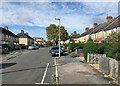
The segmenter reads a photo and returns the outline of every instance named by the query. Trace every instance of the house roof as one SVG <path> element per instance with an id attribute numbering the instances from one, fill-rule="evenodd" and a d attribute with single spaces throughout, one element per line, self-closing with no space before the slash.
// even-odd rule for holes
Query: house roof
<path id="1" fill-rule="evenodd" d="M 5 34 L 6 34 L 19 38 L 19 37 L 10 31 L 5 29 L 5 28 L 0 27 L 0 32 L 4 33 Z"/>
<path id="2" fill-rule="evenodd" d="M 90 34 L 91 31 L 93 31 L 93 28 L 89 29 L 88 31 L 86 31 L 80 35 L 80 37 L 84 36 L 88 34 Z"/>
<path id="3" fill-rule="evenodd" d="M 21 38 L 29 38 L 33 40 L 34 40 L 34 39 L 25 33 L 18 33 L 17 36 L 19 36 Z"/>
<path id="4" fill-rule="evenodd" d="M 71 38 L 79 38 L 80 36 L 80 34 L 73 34 L 73 35 L 69 37 Z"/>
<path id="5" fill-rule="evenodd" d="M 108 22 L 102 23 L 100 24 L 94 28 L 92 28 L 87 31 L 86 31 L 80 35 L 80 37 L 90 34 L 100 32 L 102 30 L 109 30 L 114 28 L 120 26 L 120 16 L 117 17 Z"/>
<path id="6" fill-rule="evenodd" d="M 98 26 L 93 29 L 95 30 L 90 33 L 94 33 L 99 32 L 102 30 L 108 30 L 112 29 L 116 27 L 118 27 L 118 24 L 120 26 L 118 23 L 118 20 L 120 24 L 120 17 L 119 19 L 120 16 L 117 17 L 108 22 L 102 23 L 98 25 Z"/>

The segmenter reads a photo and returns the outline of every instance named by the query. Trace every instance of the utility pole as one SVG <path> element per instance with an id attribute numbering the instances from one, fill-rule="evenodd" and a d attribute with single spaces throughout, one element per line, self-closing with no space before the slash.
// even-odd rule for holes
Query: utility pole
<path id="1" fill-rule="evenodd" d="M 56 18 L 54 19 L 59 21 L 59 58 L 60 56 L 60 19 L 58 18 Z"/>

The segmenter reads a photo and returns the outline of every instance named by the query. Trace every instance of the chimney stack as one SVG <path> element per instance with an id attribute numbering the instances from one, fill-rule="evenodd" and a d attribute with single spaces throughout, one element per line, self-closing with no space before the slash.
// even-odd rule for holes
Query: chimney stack
<path id="1" fill-rule="evenodd" d="M 4 26 L 4 29 L 8 30 L 8 26 Z"/>
<path id="2" fill-rule="evenodd" d="M 73 34 L 74 33 L 71 33 L 71 37 Z"/>
<path id="3" fill-rule="evenodd" d="M 87 27 L 86 26 L 85 31 L 88 31 L 90 29 Z"/>
<path id="4" fill-rule="evenodd" d="M 21 33 L 24 33 L 24 30 L 21 30 Z"/>
<path id="5" fill-rule="evenodd" d="M 106 22 L 108 22 L 112 20 L 114 18 L 111 16 L 107 16 L 106 18 Z"/>
<path id="6" fill-rule="evenodd" d="M 76 34 L 78 32 L 75 31 L 72 33 Z"/>
<path id="7" fill-rule="evenodd" d="M 93 23 L 93 28 L 95 28 L 98 24 L 97 23 Z"/>

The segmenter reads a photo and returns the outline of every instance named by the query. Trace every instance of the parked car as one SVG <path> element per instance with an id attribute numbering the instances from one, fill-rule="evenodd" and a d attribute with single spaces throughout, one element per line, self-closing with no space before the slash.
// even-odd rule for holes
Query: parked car
<path id="1" fill-rule="evenodd" d="M 70 51 L 70 53 L 75 51 L 77 49 L 83 49 L 83 47 L 75 47 L 77 48 L 70 49 L 69 53 Z"/>
<path id="2" fill-rule="evenodd" d="M 54 56 L 59 55 L 59 46 L 54 46 L 49 50 L 49 54 L 50 52 L 52 56 Z M 60 55 L 64 55 L 63 54 L 63 52 L 61 48 L 60 50 Z"/>
<path id="3" fill-rule="evenodd" d="M 24 44 L 20 44 L 22 50 L 23 49 L 27 49 L 26 45 Z"/>
<path id="4" fill-rule="evenodd" d="M 65 50 L 65 49 L 64 45 L 60 45 L 61 48 L 64 52 Z"/>
<path id="5" fill-rule="evenodd" d="M 8 48 L 3 48 L 1 45 L 0 48 L 0 54 L 7 53 L 8 52 Z"/>
<path id="6" fill-rule="evenodd" d="M 28 45 L 28 49 L 32 50 L 35 49 L 39 49 L 39 46 L 34 44 L 33 44 L 29 46 Z"/>

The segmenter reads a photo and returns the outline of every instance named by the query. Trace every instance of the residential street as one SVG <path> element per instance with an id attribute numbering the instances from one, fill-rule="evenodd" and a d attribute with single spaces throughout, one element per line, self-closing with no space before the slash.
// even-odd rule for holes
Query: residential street
<path id="1" fill-rule="evenodd" d="M 29 52 L 12 59 L 9 60 L 3 63 L 2 76 L 3 81 L 2 79 L 3 84 L 30 84 L 41 83 L 42 79 L 43 81 L 43 83 L 52 83 L 52 78 L 53 80 L 52 74 L 54 73 L 53 68 L 53 59 L 49 53 L 49 48 L 42 48 L 39 50 L 32 50 Z M 46 67 L 49 62 L 48 68 L 46 72 L 46 76 L 43 78 L 44 73 L 46 69 Z"/>

